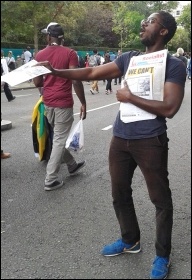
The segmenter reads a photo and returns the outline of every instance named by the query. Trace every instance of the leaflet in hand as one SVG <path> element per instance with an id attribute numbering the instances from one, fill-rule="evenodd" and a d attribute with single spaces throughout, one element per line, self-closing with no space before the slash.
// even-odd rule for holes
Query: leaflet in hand
<path id="1" fill-rule="evenodd" d="M 47 74 L 51 72 L 50 70 L 43 66 L 39 66 L 33 67 L 32 66 L 38 63 L 36 60 L 31 60 L 31 61 L 2 76 L 1 77 L 1 81 L 4 82 L 8 83 L 10 86 L 14 86 L 29 80 L 41 75 Z"/>

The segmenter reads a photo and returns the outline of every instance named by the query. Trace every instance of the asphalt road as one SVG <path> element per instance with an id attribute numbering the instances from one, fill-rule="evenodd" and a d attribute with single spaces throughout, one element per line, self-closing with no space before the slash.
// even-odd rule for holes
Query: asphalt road
<path id="1" fill-rule="evenodd" d="M 85 159 L 87 164 L 77 176 L 70 177 L 64 164 L 59 173 L 65 184 L 63 188 L 50 192 L 44 192 L 44 181 L 46 164 L 35 158 L 32 145 L 31 118 L 33 108 L 39 97 L 38 89 L 20 90 L 13 93 L 17 98 L 12 102 L 8 103 L 4 94 L 2 92 L 1 107 L 3 119 L 12 121 L 12 129 L 2 131 L 2 141 L 1 145 L 5 152 L 11 152 L 12 156 L 6 160 L 1 160 L 1 279 L 148 279 L 152 261 L 155 254 L 154 244 L 155 236 L 155 210 L 149 199 L 144 178 L 138 168 L 135 173 L 133 183 L 133 190 L 136 210 L 141 231 L 141 239 L 142 251 L 138 254 L 126 254 L 111 258 L 104 257 L 99 253 L 104 245 L 115 240 L 120 237 L 119 228 L 112 205 L 110 178 L 108 168 L 108 151 L 112 133 L 111 125 L 115 119 L 119 106 L 114 93 L 106 96 L 104 87 L 101 80 L 99 83 L 100 93 L 92 96 L 89 90 L 89 85 L 85 84 L 88 111 L 87 118 L 84 122 L 85 144 L 84 150 L 76 155 L 77 160 Z M 168 121 L 169 153 L 169 175 L 174 205 L 174 220 L 172 244 L 172 263 L 169 279 L 191 279 L 191 137 L 191 85 L 189 79 L 186 83 L 186 91 L 182 106 L 174 118 Z M 74 124 L 79 120 L 79 102 L 76 95 L 74 95 L 75 104 L 74 108 L 75 118 Z M 113 86 L 114 91 L 119 86 Z"/>

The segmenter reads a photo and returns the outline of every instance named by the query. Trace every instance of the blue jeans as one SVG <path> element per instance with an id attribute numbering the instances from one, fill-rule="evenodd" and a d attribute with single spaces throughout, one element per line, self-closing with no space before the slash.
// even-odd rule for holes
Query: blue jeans
<path id="1" fill-rule="evenodd" d="M 156 210 L 156 240 L 155 244 L 156 250 L 156 254 L 159 256 L 165 257 L 169 256 L 171 249 L 171 241 L 173 218 L 173 209 L 171 192 L 169 185 L 167 166 L 168 156 L 168 140 L 166 131 L 165 133 L 159 136 L 146 139 L 132 140 L 127 140 L 116 137 L 112 137 L 109 154 L 109 164 L 112 186 L 113 205 L 120 227 L 123 241 L 127 243 L 134 243 L 140 240 L 140 231 L 135 211 L 132 195 L 132 179 L 136 168 L 138 165 L 144 176 L 147 186 L 150 199 L 155 206 Z"/>

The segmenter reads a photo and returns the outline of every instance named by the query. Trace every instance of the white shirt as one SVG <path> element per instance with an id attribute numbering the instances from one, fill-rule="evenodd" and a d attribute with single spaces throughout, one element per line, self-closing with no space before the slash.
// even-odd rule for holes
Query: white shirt
<path id="1" fill-rule="evenodd" d="M 2 75 L 4 75 L 8 73 L 9 73 L 9 68 L 8 70 L 7 62 L 5 58 L 1 58 L 1 63 L 3 70 L 3 71 Z M 2 87 L 5 83 L 1 81 L 1 85 Z"/>
<path id="2" fill-rule="evenodd" d="M 12 57 L 8 57 L 6 58 L 7 62 L 7 66 L 8 65 L 12 62 L 16 63 L 15 62 L 15 60 L 13 56 Z"/>
<path id="3" fill-rule="evenodd" d="M 7 62 L 5 58 L 1 58 L 1 63 L 3 68 L 3 72 L 4 71 L 2 75 L 4 75 L 8 73 L 9 73 L 9 68 L 8 70 Z"/>
<path id="4" fill-rule="evenodd" d="M 101 64 L 100 62 L 101 66 L 103 64 L 105 60 L 103 56 L 101 56 L 100 58 Z"/>
<path id="5" fill-rule="evenodd" d="M 31 52 L 27 50 L 27 51 L 24 52 L 24 55 L 25 63 L 29 62 L 32 56 Z"/>

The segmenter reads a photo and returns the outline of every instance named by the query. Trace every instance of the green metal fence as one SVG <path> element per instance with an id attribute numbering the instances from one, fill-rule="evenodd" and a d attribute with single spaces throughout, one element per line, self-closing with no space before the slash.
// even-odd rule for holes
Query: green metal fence
<path id="1" fill-rule="evenodd" d="M 25 49 L 21 49 L 7 48 L 1 48 L 4 52 L 4 56 L 7 57 L 9 51 L 12 51 L 13 55 L 16 60 L 17 56 L 21 56 L 21 55 L 24 50 Z M 79 56 L 84 58 L 88 52 L 91 55 L 93 52 L 89 50 L 85 51 L 77 51 L 77 52 Z M 99 51 L 99 52 L 102 56 L 104 53 L 104 51 Z M 31 49 L 31 53 L 33 54 L 34 50 L 35 49 Z"/>

